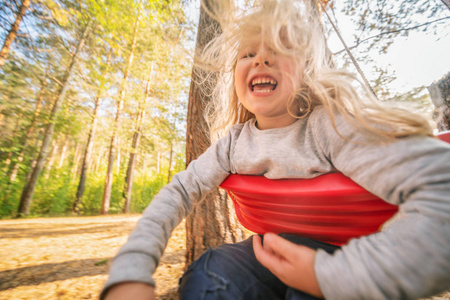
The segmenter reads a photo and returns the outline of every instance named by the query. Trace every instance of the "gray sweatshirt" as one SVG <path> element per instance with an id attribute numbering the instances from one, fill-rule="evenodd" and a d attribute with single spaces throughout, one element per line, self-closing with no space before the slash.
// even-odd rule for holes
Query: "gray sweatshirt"
<path id="1" fill-rule="evenodd" d="M 264 130 L 257 129 L 253 120 L 232 127 L 227 136 L 215 143 L 186 169 L 173 177 L 172 182 L 162 189 L 147 208 L 125 245 L 120 249 L 111 266 L 110 275 L 103 291 L 115 284 L 126 281 L 137 281 L 155 285 L 152 276 L 162 255 L 172 231 L 191 210 L 194 203 L 209 191 L 217 186 L 230 174 L 241 174 L 262 175 L 270 179 L 293 178 L 312 178 L 326 173 L 341 172 L 372 193 L 392 204 L 399 205 L 404 217 L 394 223 L 385 231 L 353 240 L 331 255 L 319 249 L 315 262 L 316 274 L 323 293 L 327 299 L 415 299 L 450 289 L 450 145 L 434 138 L 416 137 L 399 138 L 394 141 L 376 142 L 368 141 L 368 134 L 356 129 L 340 117 L 336 117 L 337 130 L 345 139 L 337 134 L 326 111 L 319 106 L 309 116 L 283 128 Z"/>

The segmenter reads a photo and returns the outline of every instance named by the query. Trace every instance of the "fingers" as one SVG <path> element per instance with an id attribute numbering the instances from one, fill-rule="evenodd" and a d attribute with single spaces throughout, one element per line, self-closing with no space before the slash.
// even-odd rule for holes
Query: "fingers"
<path id="1" fill-rule="evenodd" d="M 266 262 L 269 258 L 269 254 L 265 252 L 265 251 L 262 246 L 261 241 L 261 239 L 259 235 L 254 235 L 253 238 L 253 247 L 255 255 L 258 261 L 266 267 L 267 267 Z"/>
<path id="2" fill-rule="evenodd" d="M 255 254 L 256 258 L 261 264 L 267 268 L 273 273 L 278 276 L 278 275 L 282 270 L 284 268 L 288 258 L 284 256 L 284 252 L 278 250 L 275 243 L 278 239 L 272 239 L 272 234 L 266 234 L 264 237 L 264 246 L 261 245 L 261 239 L 258 235 L 253 236 L 253 247 Z"/>
<path id="3" fill-rule="evenodd" d="M 254 252 L 257 259 L 261 264 L 267 268 L 273 273 L 278 276 L 288 267 L 289 269 L 290 262 L 295 258 L 295 254 L 290 247 L 296 246 L 296 245 L 274 234 L 267 233 L 264 237 L 264 246 L 261 245 L 261 240 L 259 236 L 255 235 L 253 238 L 253 242 Z"/>
<path id="4" fill-rule="evenodd" d="M 261 245 L 261 239 L 258 235 L 253 236 L 253 246 L 255 255 L 258 261 L 282 281 L 286 284 L 299 290 L 301 290 L 316 296 L 322 296 L 315 273 L 314 266 L 316 251 L 307 247 L 294 244 L 275 234 L 269 233 L 264 235 L 264 245 Z"/>

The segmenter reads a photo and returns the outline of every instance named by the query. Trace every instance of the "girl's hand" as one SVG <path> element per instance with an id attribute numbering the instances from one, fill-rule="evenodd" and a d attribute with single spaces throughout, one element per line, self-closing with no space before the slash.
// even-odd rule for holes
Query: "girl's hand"
<path id="1" fill-rule="evenodd" d="M 268 233 L 264 235 L 264 245 L 262 246 L 259 235 L 253 235 L 253 244 L 254 252 L 258 261 L 267 268 L 284 283 L 289 286 L 296 289 L 310 294 L 317 297 L 323 297 L 315 274 L 314 263 L 316 252 L 315 250 L 307 247 L 294 244 L 273 233 Z"/>
<path id="2" fill-rule="evenodd" d="M 148 285 L 143 283 L 137 282 L 125 282 L 112 286 L 109 290 L 106 295 L 105 300 L 124 300 L 128 299 L 139 300 L 153 300 L 157 298 L 155 298 L 154 287 Z"/>

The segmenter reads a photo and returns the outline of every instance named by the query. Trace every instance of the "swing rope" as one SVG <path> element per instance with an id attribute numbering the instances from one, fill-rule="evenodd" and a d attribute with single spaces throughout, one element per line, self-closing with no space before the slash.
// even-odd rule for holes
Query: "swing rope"
<path id="1" fill-rule="evenodd" d="M 321 0 L 318 0 L 319 3 L 323 11 L 327 17 L 338 36 L 346 51 L 350 57 L 358 72 L 362 78 L 367 88 L 371 91 L 374 96 L 378 99 L 378 98 L 364 74 L 362 70 L 356 60 L 349 48 L 345 42 L 338 29 L 327 12 Z"/>

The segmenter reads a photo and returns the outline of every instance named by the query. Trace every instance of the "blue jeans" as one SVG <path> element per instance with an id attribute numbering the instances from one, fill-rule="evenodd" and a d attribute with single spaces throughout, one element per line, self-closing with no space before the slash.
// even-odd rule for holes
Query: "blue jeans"
<path id="1" fill-rule="evenodd" d="M 181 300 L 203 300 L 212 299 L 216 300 L 223 299 L 235 300 L 242 299 L 268 300 L 285 299 L 318 299 L 310 295 L 289 287 L 282 282 L 266 268 L 259 263 L 254 254 L 252 244 L 252 237 L 242 242 L 234 244 L 228 244 L 220 246 L 215 249 L 209 249 L 198 259 L 191 264 L 180 280 L 179 294 Z M 323 249 L 331 254 L 340 247 L 337 246 L 289 234 L 279 234 L 284 238 L 296 244 L 303 245 L 315 249 Z M 299 270 L 299 276 L 301 276 L 301 270 Z"/>

